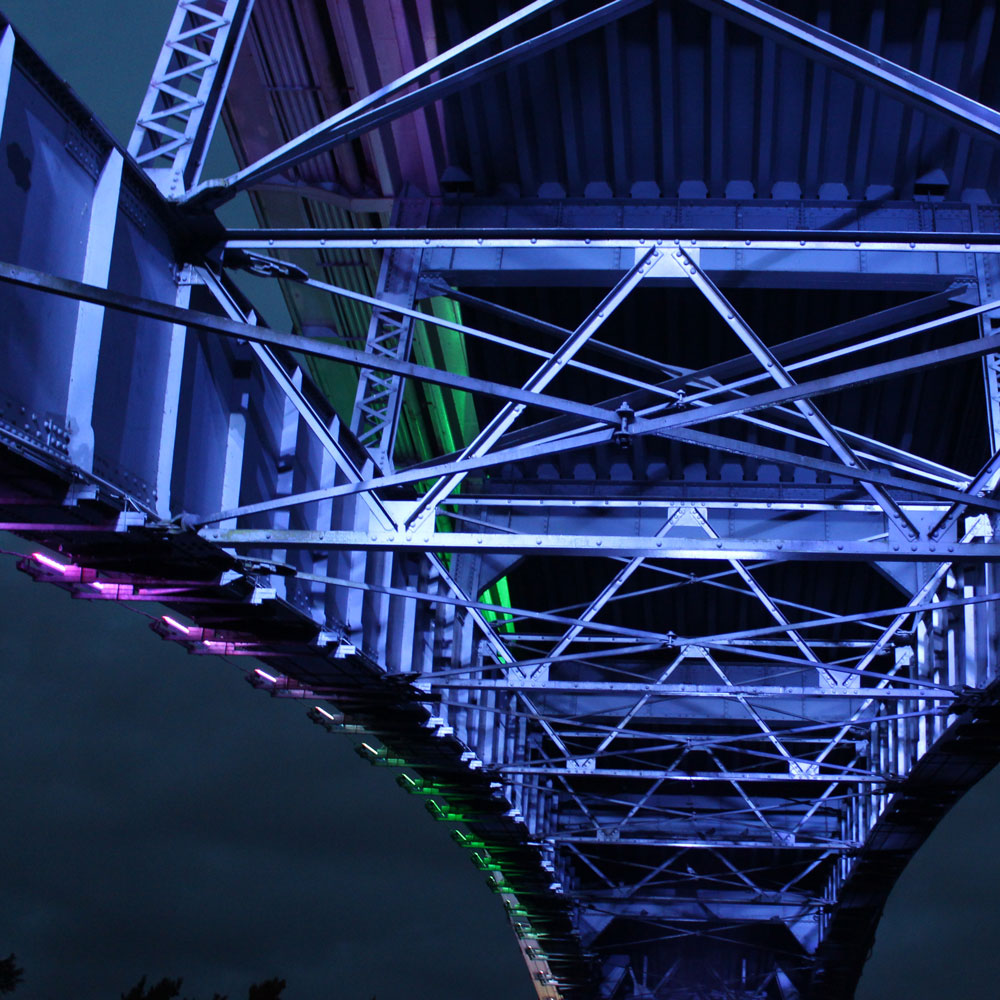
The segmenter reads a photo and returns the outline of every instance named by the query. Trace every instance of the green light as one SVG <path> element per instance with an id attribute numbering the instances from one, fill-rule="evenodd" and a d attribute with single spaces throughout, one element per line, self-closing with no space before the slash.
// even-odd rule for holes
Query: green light
<path id="1" fill-rule="evenodd" d="M 447 790 L 443 786 L 428 782 L 420 778 L 414 778 L 407 774 L 403 774 L 397 777 L 396 781 L 398 785 L 410 794 L 423 795 L 445 795 Z"/>
<path id="2" fill-rule="evenodd" d="M 487 856 L 475 852 L 469 857 L 473 864 L 481 871 L 502 871 L 502 867 Z"/>
<path id="3" fill-rule="evenodd" d="M 483 591 L 479 598 L 480 602 L 509 608 L 512 607 L 507 576 L 499 578 L 494 584 Z M 490 622 L 500 621 L 498 631 L 510 633 L 515 631 L 514 623 L 507 616 L 489 609 L 484 609 L 482 613 L 485 619 Z"/>
<path id="4" fill-rule="evenodd" d="M 460 813 L 455 812 L 448 808 L 443 807 L 432 798 L 425 803 L 425 807 L 434 819 L 443 822 L 467 822 L 467 817 Z"/>
<path id="5" fill-rule="evenodd" d="M 458 830 L 454 830 L 451 834 L 452 839 L 461 846 L 470 849 L 485 849 L 487 845 L 484 841 Z"/>
<path id="6" fill-rule="evenodd" d="M 397 447 L 401 454 L 410 453 L 416 460 L 425 460 L 434 456 L 455 451 L 474 438 L 479 426 L 473 399 L 468 393 L 426 383 L 418 384 L 409 379 L 405 392 L 401 439 Z M 463 335 L 455 331 L 420 322 L 415 322 L 411 356 L 418 363 L 462 375 L 469 375 L 469 368 Z M 460 307 L 445 297 L 434 297 L 424 303 L 424 310 L 441 319 L 462 324 Z"/>

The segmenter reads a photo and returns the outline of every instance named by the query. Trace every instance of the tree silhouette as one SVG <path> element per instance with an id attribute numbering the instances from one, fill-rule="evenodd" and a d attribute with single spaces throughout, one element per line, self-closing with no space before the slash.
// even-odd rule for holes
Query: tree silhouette
<path id="1" fill-rule="evenodd" d="M 165 977 L 155 984 L 146 988 L 146 976 L 144 976 L 126 993 L 121 994 L 120 1000 L 175 1000 L 179 995 L 182 982 L 182 978 L 172 979 Z M 275 977 L 258 983 L 253 984 L 249 987 L 248 1000 L 281 1000 L 281 995 L 286 986 L 286 980 Z M 229 1000 L 226 995 L 214 993 L 213 1000 Z M 3 979 L 0 977 L 0 993 L 6 992 L 3 988 Z M 4 963 L 0 963 L 1 971 Z"/>
<path id="2" fill-rule="evenodd" d="M 0 960 L 0 995 L 13 993 L 16 988 L 23 980 L 24 969 L 17 966 L 15 954 L 12 953 L 5 959 Z"/>
<path id="3" fill-rule="evenodd" d="M 129 992 L 121 995 L 121 1000 L 173 1000 L 179 995 L 182 979 L 170 979 L 165 977 L 147 990 L 145 986 L 146 980 L 145 974 L 132 988 Z"/>
<path id="4" fill-rule="evenodd" d="M 248 1000 L 281 1000 L 281 995 L 286 985 L 286 980 L 275 977 L 271 979 L 250 985 L 248 996 Z"/>

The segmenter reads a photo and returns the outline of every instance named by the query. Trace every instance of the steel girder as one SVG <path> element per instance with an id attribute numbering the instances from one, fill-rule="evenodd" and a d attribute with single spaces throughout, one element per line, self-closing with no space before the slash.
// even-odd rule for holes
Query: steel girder
<path id="1" fill-rule="evenodd" d="M 992 430 L 976 443 L 941 398 L 977 395 L 977 422 L 995 418 L 996 206 L 933 202 L 777 204 L 741 201 L 503 203 L 425 198 L 399 204 L 429 221 L 426 229 L 222 232 L 204 206 L 403 113 L 646 6 L 617 0 L 397 97 L 405 88 L 554 4 L 535 3 L 219 183 L 198 184 L 198 163 L 210 137 L 250 4 L 204 22 L 207 41 L 187 53 L 213 95 L 155 155 L 177 154 L 164 198 L 7 31 L 0 49 L 5 142 L 45 150 L 59 181 L 41 197 L 11 175 L 0 255 L 8 360 L 0 380 L 6 487 L 0 523 L 61 551 L 24 560 L 25 571 L 87 599 L 166 602 L 157 633 L 201 655 L 245 656 L 249 681 L 271 695 L 312 700 L 312 719 L 332 731 L 369 734 L 358 753 L 373 764 L 401 768 L 400 784 L 447 824 L 505 903 L 540 997 L 849 997 L 893 878 L 942 812 L 997 759 L 997 442 Z M 405 327 L 421 320 L 469 347 L 470 370 L 458 373 L 408 358 L 408 334 L 380 353 L 261 327 L 226 268 L 247 265 L 249 250 L 273 255 L 250 263 L 322 294 L 363 302 Z M 483 429 L 406 465 L 389 466 L 403 380 L 474 394 Z M 277 253 L 364 248 L 406 256 L 406 287 L 361 294 L 288 266 Z M 302 357 L 376 372 L 387 400 L 368 451 L 314 385 Z M 815 330 L 797 326 L 792 312 L 824 319 L 832 288 L 896 296 Z M 453 294 L 484 321 L 434 317 L 419 308 L 425 295 L 453 295 L 452 284 L 493 289 Z M 829 36 L 808 38 L 788 19 L 767 27 L 841 58 Z M 184 0 L 165 51 L 176 49 L 197 6 Z M 377 393 L 362 382 L 352 426 L 360 427 Z M 712 3 L 751 19 L 768 14 L 763 4 Z M 155 77 L 152 100 L 165 101 L 169 68 Z M 523 288 L 547 289 L 535 316 Z"/>
<path id="2" fill-rule="evenodd" d="M 148 89 L 143 101 L 128 149 L 167 197 L 179 197 L 199 180 L 241 44 L 251 16 L 254 0 L 179 0 Z"/>

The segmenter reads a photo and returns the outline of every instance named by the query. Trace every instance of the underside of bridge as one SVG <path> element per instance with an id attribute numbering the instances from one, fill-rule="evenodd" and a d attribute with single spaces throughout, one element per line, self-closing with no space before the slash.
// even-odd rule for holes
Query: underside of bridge
<path id="1" fill-rule="evenodd" d="M 941 816 L 1000 756 L 997 674 L 1000 442 L 1000 36 L 993 1 L 675 0 L 364 0 L 180 0 L 129 148 L 120 149 L 9 25 L 0 42 L 3 163 L 0 173 L 0 524 L 40 543 L 21 568 L 84 599 L 163 603 L 157 633 L 197 654 L 243 656 L 248 680 L 275 696 L 307 699 L 314 722 L 357 735 L 359 755 L 388 767 L 469 852 L 507 910 L 539 997 L 572 1000 L 845 1000 L 851 996 L 894 879 Z M 202 175 L 215 126 L 227 130 L 239 168 L 224 179 Z M 258 305 L 278 286 L 292 326 L 267 325 Z M 258 226 L 225 227 L 227 202 L 249 198 Z"/>

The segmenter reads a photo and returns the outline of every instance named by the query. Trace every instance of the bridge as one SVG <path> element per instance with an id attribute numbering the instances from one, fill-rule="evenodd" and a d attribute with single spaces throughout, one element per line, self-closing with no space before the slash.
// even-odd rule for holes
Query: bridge
<path id="1" fill-rule="evenodd" d="M 351 735 L 370 764 L 398 769 L 398 780 L 467 851 L 504 906 L 541 999 L 850 998 L 892 883 L 938 819 L 998 758 L 996 514 L 1000 506 L 1000 224 L 993 8 L 969 2 L 890 2 L 862 12 L 823 0 L 772 7 L 756 0 L 538 0 L 525 6 L 433 0 L 332 3 L 180 0 L 128 149 L 119 147 L 6 21 L 0 44 L 4 207 L 0 228 L 4 364 L 0 373 L 0 525 L 39 544 L 22 569 L 83 599 L 164 604 L 155 632 L 199 655 L 245 657 L 247 680 L 275 697 L 303 699 L 317 725 Z M 218 126 L 227 129 L 239 166 L 229 177 L 205 177 L 204 160 Z M 249 197 L 258 227 L 224 225 L 229 202 Z M 277 286 L 293 322 L 288 330 L 261 317 Z"/>

